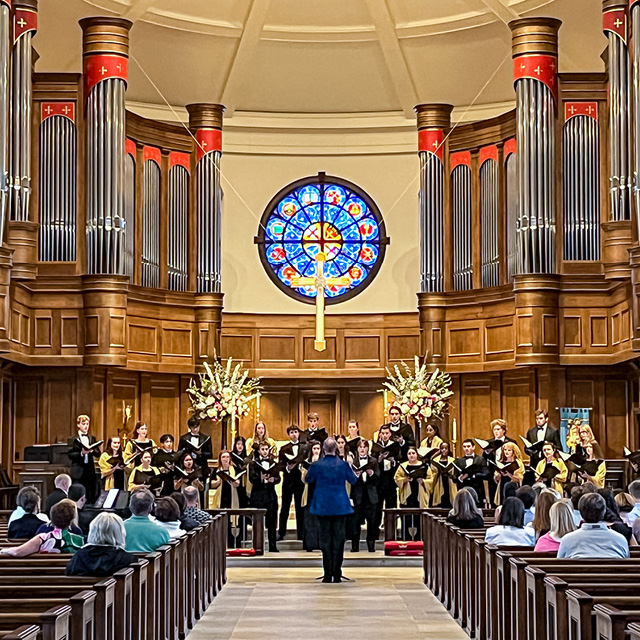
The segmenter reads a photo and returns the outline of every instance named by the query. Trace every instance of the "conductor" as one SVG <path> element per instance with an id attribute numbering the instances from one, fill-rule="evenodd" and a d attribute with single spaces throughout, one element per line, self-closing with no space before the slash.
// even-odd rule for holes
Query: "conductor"
<path id="1" fill-rule="evenodd" d="M 346 533 L 346 517 L 353 512 L 346 490 L 346 482 L 354 485 L 357 479 L 351 467 L 337 456 L 337 444 L 334 438 L 327 438 L 323 444 L 324 457 L 310 465 L 304 481 L 309 484 L 316 483 L 310 508 L 311 514 L 318 516 L 319 526 L 319 544 L 322 552 L 324 573 L 322 583 L 340 583 L 342 579 L 342 566 Z"/>

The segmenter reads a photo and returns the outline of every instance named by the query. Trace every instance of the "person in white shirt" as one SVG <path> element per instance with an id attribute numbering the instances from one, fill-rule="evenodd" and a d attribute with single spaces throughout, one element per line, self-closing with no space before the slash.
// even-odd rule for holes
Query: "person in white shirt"
<path id="1" fill-rule="evenodd" d="M 629 484 L 628 492 L 636 502 L 632 510 L 627 513 L 622 515 L 624 522 L 630 526 L 640 517 L 640 480 L 635 480 Z"/>
<path id="2" fill-rule="evenodd" d="M 513 497 L 507 497 L 503 503 L 500 515 L 499 524 L 488 529 L 485 536 L 486 543 L 501 546 L 529 546 L 533 547 L 535 544 L 535 531 L 531 528 L 524 528 L 524 505 L 520 499 Z"/>
<path id="3" fill-rule="evenodd" d="M 603 520 L 606 512 L 606 503 L 602 496 L 596 493 L 588 493 L 580 498 L 579 509 L 583 519 L 583 523 L 580 529 L 567 534 L 563 537 L 557 554 L 557 558 L 628 558 L 630 554 L 628 543 L 624 536 L 610 529 Z"/>
<path id="4" fill-rule="evenodd" d="M 181 528 L 181 524 L 179 519 L 180 515 L 180 510 L 178 504 L 170 497 L 159 498 L 155 503 L 155 507 L 154 511 L 157 524 L 166 529 L 172 539 L 180 538 L 185 536 L 186 532 Z"/>

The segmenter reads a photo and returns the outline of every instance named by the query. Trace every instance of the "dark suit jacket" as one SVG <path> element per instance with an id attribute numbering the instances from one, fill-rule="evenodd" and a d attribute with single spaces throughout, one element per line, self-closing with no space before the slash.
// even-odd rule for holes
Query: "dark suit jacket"
<path id="1" fill-rule="evenodd" d="M 208 477 L 208 461 L 213 457 L 211 440 L 210 438 L 203 447 L 200 453 L 195 454 L 195 464 L 201 468 L 204 477 Z M 191 432 L 183 435 L 179 438 L 178 449 L 186 452 L 193 453 L 194 449 L 191 445 Z M 201 446 L 204 441 L 209 437 L 204 434 L 199 432 L 198 437 L 198 446 Z"/>
<path id="2" fill-rule="evenodd" d="M 392 423 L 386 423 L 391 427 L 392 439 L 396 436 L 402 436 L 403 440 L 403 443 L 400 448 L 401 453 L 400 454 L 401 461 L 406 461 L 408 448 L 416 445 L 415 434 L 413 428 L 408 424 L 400 421 L 398 430 L 394 430 Z"/>
<path id="3" fill-rule="evenodd" d="M 281 447 L 278 458 L 281 463 L 286 464 L 295 464 L 298 465 L 289 471 L 285 469 L 282 471 L 283 485 L 298 484 L 302 483 L 302 477 L 301 470 L 299 465 L 306 459 L 308 450 L 306 445 L 298 442 L 298 452 L 296 458 L 291 461 L 285 454 L 293 455 L 293 443 L 289 442 Z"/>
<path id="4" fill-rule="evenodd" d="M 251 461 L 249 465 L 248 476 L 252 485 L 251 496 L 251 505 L 259 508 L 264 507 L 273 502 L 277 502 L 277 496 L 275 487 L 281 480 L 279 474 L 275 482 L 263 482 L 261 474 L 263 470 L 257 461 Z"/>
<path id="5" fill-rule="evenodd" d="M 547 424 L 544 439 L 544 441 L 554 444 L 557 450 L 562 451 L 560 432 L 549 424 Z M 527 432 L 526 439 L 534 444 L 538 441 L 537 430 L 537 426 L 530 428 Z M 530 466 L 534 467 L 544 458 L 541 451 L 538 453 L 535 452 L 530 455 Z"/>
<path id="6" fill-rule="evenodd" d="M 101 451 L 94 451 L 88 457 L 88 461 L 86 464 L 82 452 L 82 447 L 77 436 L 68 440 L 69 449 L 68 454 L 70 461 L 70 477 L 74 480 L 78 480 L 82 478 L 85 468 L 90 467 L 95 471 L 95 463 L 93 458 L 100 457 Z M 94 444 L 97 440 L 94 435 L 88 434 L 89 443 Z"/>
<path id="7" fill-rule="evenodd" d="M 353 512 L 346 489 L 346 482 L 354 485 L 357 479 L 349 464 L 334 456 L 327 456 L 311 464 L 306 476 L 306 483 L 315 483 L 315 488 L 310 510 L 313 515 L 322 516 L 336 516 L 347 515 Z"/>
<path id="8" fill-rule="evenodd" d="M 307 429 L 300 432 L 300 442 L 305 444 L 312 440 L 318 441 L 322 444 L 327 438 L 328 434 L 325 428 L 318 428 L 312 433 Z"/>
<path id="9" fill-rule="evenodd" d="M 366 475 L 366 481 L 362 480 L 366 472 L 365 472 L 359 477 L 357 479 L 356 483 L 352 486 L 350 496 L 355 506 L 362 504 L 364 492 L 368 493 L 369 502 L 372 504 L 377 504 L 378 500 L 378 492 L 377 487 L 379 479 L 380 473 L 379 467 L 377 461 L 373 458 L 369 456 L 368 458 L 369 462 L 373 461 L 373 475 Z"/>
<path id="10" fill-rule="evenodd" d="M 48 496 L 45 502 L 44 511 L 49 517 L 51 509 L 55 504 L 68 497 L 66 493 L 60 489 L 55 488 Z"/>
<path id="11" fill-rule="evenodd" d="M 457 484 L 459 488 L 469 487 L 473 488 L 476 492 L 481 503 L 485 499 L 484 480 L 488 479 L 491 473 L 486 460 L 483 456 L 475 455 L 472 460 L 472 464 L 476 464 L 481 466 L 482 470 L 477 473 L 473 477 L 467 478 L 463 481 L 458 481 Z M 466 465 L 466 459 L 464 456 L 455 460 L 455 465 L 461 469 L 464 469 Z M 462 470 L 460 474 L 464 474 L 464 470 Z"/>
<path id="12" fill-rule="evenodd" d="M 489 455 L 483 452 L 483 457 L 488 460 L 495 460 L 496 458 L 495 452 Z M 516 440 L 507 436 L 505 436 L 504 441 L 505 443 L 510 442 L 517 444 L 518 444 Z M 493 438 L 492 438 L 487 442 L 492 443 L 497 439 Z M 521 448 L 519 444 L 519 448 Z"/>

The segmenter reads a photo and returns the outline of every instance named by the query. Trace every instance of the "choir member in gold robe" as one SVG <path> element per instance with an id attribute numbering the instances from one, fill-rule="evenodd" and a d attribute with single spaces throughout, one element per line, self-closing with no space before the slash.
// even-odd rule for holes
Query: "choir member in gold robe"
<path id="1" fill-rule="evenodd" d="M 119 436 L 109 438 L 107 442 L 105 450 L 101 455 L 99 459 L 99 465 L 103 482 L 104 489 L 108 491 L 114 488 L 124 490 L 125 488 L 125 465 L 121 448 L 121 440 Z"/>
<path id="2" fill-rule="evenodd" d="M 457 492 L 457 486 L 455 481 L 456 471 L 454 463 L 455 459 L 450 454 L 449 443 L 442 443 L 439 448 L 439 454 L 433 458 L 427 476 L 427 485 L 430 497 L 430 506 L 434 507 L 451 508 L 453 500 Z"/>
<path id="3" fill-rule="evenodd" d="M 543 458 L 537 465 L 535 469 L 536 479 L 537 482 L 542 482 L 548 487 L 556 491 L 562 498 L 564 484 L 567 480 L 568 472 L 567 467 L 552 443 L 545 443 L 542 449 Z"/>

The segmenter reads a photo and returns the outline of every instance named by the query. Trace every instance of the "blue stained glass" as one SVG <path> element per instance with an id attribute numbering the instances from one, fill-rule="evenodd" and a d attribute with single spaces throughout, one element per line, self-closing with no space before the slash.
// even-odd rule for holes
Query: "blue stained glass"
<path id="1" fill-rule="evenodd" d="M 326 257 L 324 272 L 327 279 L 347 278 L 350 284 L 340 285 L 329 282 L 325 290 L 326 298 L 335 300 L 346 294 L 354 295 L 357 289 L 367 287 L 384 255 L 382 243 L 386 243 L 383 221 L 377 209 L 368 197 L 359 195 L 358 188 L 353 185 L 347 187 L 329 180 L 324 183 L 310 179 L 305 185 L 291 188 L 279 201 L 272 203 L 263 216 L 259 235 L 263 244 L 263 265 L 284 287 L 285 291 L 300 299 L 312 300 L 317 294 L 313 286 L 292 287 L 292 278 L 297 276 L 312 277 L 316 274 L 316 257 L 322 250 Z"/>

